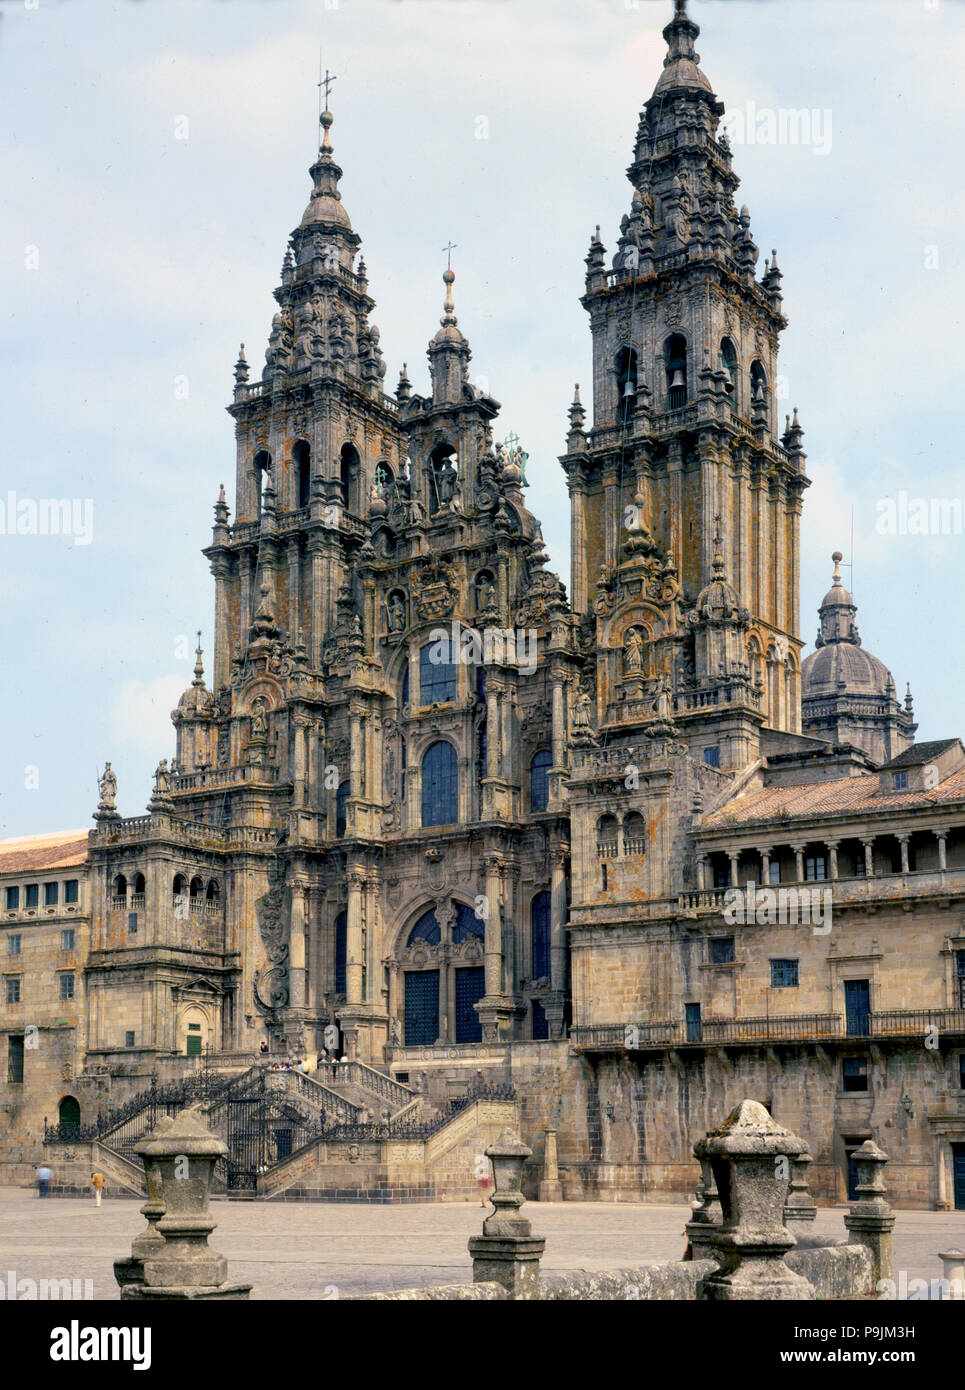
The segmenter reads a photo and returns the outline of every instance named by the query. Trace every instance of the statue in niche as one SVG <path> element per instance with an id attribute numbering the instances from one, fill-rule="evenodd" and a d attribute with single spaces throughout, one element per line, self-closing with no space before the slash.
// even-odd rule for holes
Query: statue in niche
<path id="1" fill-rule="evenodd" d="M 401 632 L 405 630 L 407 619 L 406 603 L 402 596 L 397 590 L 390 595 L 387 606 L 388 629 L 393 632 Z"/>
<path id="2" fill-rule="evenodd" d="M 267 740 L 268 725 L 267 702 L 260 696 L 253 704 L 251 718 L 251 735 L 252 741 L 263 741 Z"/>
<path id="3" fill-rule="evenodd" d="M 624 674 L 629 675 L 641 675 L 643 670 L 643 644 L 639 632 L 634 628 L 629 628 L 625 634 L 623 648 L 623 656 Z"/>

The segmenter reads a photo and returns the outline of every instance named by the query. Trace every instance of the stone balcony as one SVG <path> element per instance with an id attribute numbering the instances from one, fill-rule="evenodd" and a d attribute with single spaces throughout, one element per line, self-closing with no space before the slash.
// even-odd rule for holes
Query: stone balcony
<path id="1" fill-rule="evenodd" d="M 807 1043 L 906 1041 L 918 1046 L 928 1029 L 936 1029 L 940 1039 L 965 1039 L 965 1009 L 935 1009 L 931 1010 L 893 1010 L 867 1014 L 854 1018 L 836 1014 L 795 1015 L 759 1018 L 705 1019 L 696 1024 L 681 1020 L 654 1022 L 575 1026 L 570 1031 L 571 1048 L 582 1053 L 627 1053 L 660 1050 Z"/>

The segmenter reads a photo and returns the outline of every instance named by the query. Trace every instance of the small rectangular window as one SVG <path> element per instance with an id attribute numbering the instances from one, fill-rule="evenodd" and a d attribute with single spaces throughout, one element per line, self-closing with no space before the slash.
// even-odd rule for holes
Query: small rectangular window
<path id="1" fill-rule="evenodd" d="M 127 1031 L 125 1034 L 125 1047 L 135 1047 L 135 1039 L 136 1035 L 134 1031 Z"/>
<path id="2" fill-rule="evenodd" d="M 79 900 L 79 880 L 74 879 L 65 881 L 64 886 L 64 902 L 67 904 L 77 904 Z"/>
<path id="3" fill-rule="evenodd" d="M 798 960 L 794 958 L 786 958 L 782 959 L 771 959 L 771 985 L 775 988 L 797 988 L 799 983 Z"/>
<path id="4" fill-rule="evenodd" d="M 893 788 L 896 790 L 903 790 L 908 788 L 908 774 L 904 771 L 893 773 Z"/>
<path id="5" fill-rule="evenodd" d="M 128 913 L 128 933 L 131 935 L 137 934 L 138 928 L 138 915 L 136 912 Z"/>
<path id="6" fill-rule="evenodd" d="M 10 934 L 7 939 L 8 943 L 8 955 L 13 956 L 19 956 L 21 953 L 21 943 L 22 939 L 20 934 Z"/>
<path id="7" fill-rule="evenodd" d="M 713 747 L 708 747 L 704 749 L 704 760 L 706 765 L 716 768 L 720 767 L 720 750 L 718 745 Z"/>
<path id="8" fill-rule="evenodd" d="M 781 882 L 781 867 L 780 860 L 773 860 L 769 862 L 768 876 L 768 880 L 771 885 L 779 885 Z"/>
<path id="9" fill-rule="evenodd" d="M 75 980 L 74 974 L 73 973 L 59 975 L 59 997 L 61 1001 L 71 1000 L 74 998 Z"/>
<path id="10" fill-rule="evenodd" d="M 39 884 L 28 884 L 25 888 L 25 905 L 28 909 L 39 907 Z"/>
<path id="11" fill-rule="evenodd" d="M 853 1057 L 843 1059 L 843 1088 L 845 1092 L 868 1092 L 868 1059 L 864 1057 Z"/>
<path id="12" fill-rule="evenodd" d="M 717 965 L 734 963 L 735 957 L 735 941 L 733 937 L 721 937 L 711 939 L 711 962 Z"/>
<path id="13" fill-rule="evenodd" d="M 61 951 L 73 951 L 75 948 L 75 934 L 74 929 L 64 929 L 61 933 Z"/>
<path id="14" fill-rule="evenodd" d="M 5 980 L 5 1000 L 8 1005 L 22 1003 L 21 984 L 21 978 L 18 976 L 8 976 Z"/>
<path id="15" fill-rule="evenodd" d="M 55 882 L 49 882 L 44 884 L 44 905 L 49 907 L 58 905 L 59 897 L 59 883 Z"/>
<path id="16" fill-rule="evenodd" d="M 9 911 L 18 910 L 20 902 L 20 889 L 16 886 L 6 888 L 6 909 Z"/>

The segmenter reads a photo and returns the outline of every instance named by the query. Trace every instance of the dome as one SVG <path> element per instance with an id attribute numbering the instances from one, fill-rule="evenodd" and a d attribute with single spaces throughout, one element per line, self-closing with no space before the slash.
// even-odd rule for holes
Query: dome
<path id="1" fill-rule="evenodd" d="M 318 223 L 334 223 L 351 231 L 351 221 L 342 203 L 330 194 L 320 193 L 312 197 L 301 219 L 300 225 L 303 229 Z"/>
<path id="2" fill-rule="evenodd" d="M 802 692 L 805 699 L 846 693 L 850 695 L 884 696 L 893 694 L 894 686 L 891 674 L 884 663 L 863 648 L 849 642 L 831 642 L 808 656 L 802 664 Z"/>

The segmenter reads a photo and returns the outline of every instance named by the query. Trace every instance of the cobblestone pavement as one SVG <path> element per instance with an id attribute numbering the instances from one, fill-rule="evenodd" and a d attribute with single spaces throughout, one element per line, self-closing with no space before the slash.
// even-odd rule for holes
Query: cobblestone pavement
<path id="1" fill-rule="evenodd" d="M 227 1256 L 231 1281 L 251 1282 L 255 1299 L 347 1298 L 363 1293 L 472 1279 L 467 1239 L 481 1230 L 482 1208 L 466 1203 L 410 1204 L 382 1207 L 348 1204 L 218 1202 L 212 1203 L 217 1226 L 211 1244 Z M 89 1198 L 40 1199 L 23 1189 L 0 1188 L 0 1281 L 6 1283 L 8 1270 L 32 1279 L 92 1279 L 95 1299 L 115 1300 L 118 1294 L 112 1271 L 113 1259 L 129 1254 L 131 1240 L 144 1226 L 137 1201 L 107 1198 L 99 1210 Z M 594 1203 L 526 1204 L 535 1232 L 548 1238 L 542 1267 L 547 1271 L 611 1269 L 680 1258 L 684 1244 L 681 1233 L 689 1210 L 683 1206 Z M 943 1271 L 936 1252 L 954 1246 L 965 1249 L 965 1213 L 899 1212 L 895 1235 L 895 1270 L 906 1269 L 908 1278 L 938 1279 Z M 808 1233 L 843 1237 L 843 1208 L 822 1209 Z"/>

